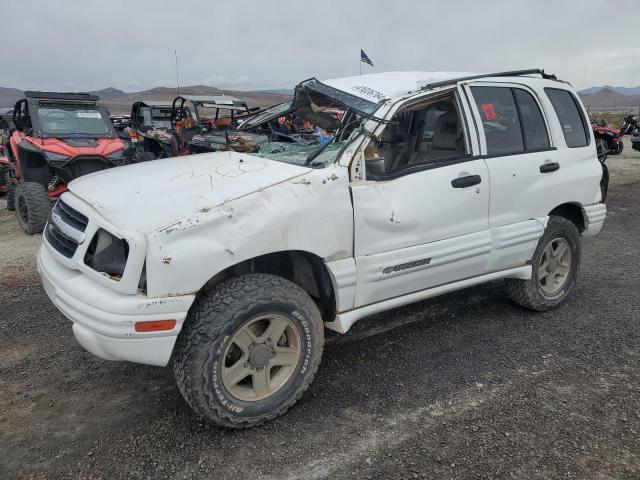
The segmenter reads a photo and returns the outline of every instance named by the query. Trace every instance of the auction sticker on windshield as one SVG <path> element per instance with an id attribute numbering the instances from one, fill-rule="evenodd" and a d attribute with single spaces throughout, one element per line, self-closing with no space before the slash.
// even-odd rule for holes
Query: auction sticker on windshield
<path id="1" fill-rule="evenodd" d="M 89 118 L 98 119 L 102 118 L 100 113 L 98 112 L 76 112 L 76 116 L 79 118 Z"/>

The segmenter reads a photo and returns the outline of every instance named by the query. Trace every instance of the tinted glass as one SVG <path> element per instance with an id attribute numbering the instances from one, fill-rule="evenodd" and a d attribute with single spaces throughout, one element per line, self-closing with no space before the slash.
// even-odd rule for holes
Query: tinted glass
<path id="1" fill-rule="evenodd" d="M 514 97 L 510 88 L 502 87 L 482 87 L 478 86 L 471 89 L 482 120 L 487 146 L 487 154 L 496 155 L 512 153 L 519 153 L 524 151 L 524 142 L 520 123 Z"/>
<path id="2" fill-rule="evenodd" d="M 520 118 L 524 135 L 524 141 L 526 150 L 537 150 L 549 148 L 550 144 L 548 134 L 542 113 L 537 103 L 531 94 L 521 89 L 513 89 L 520 113 Z"/>
<path id="3" fill-rule="evenodd" d="M 51 135 L 104 135 L 110 133 L 110 129 L 100 110 L 94 109 L 70 110 L 61 108 L 49 107 L 39 107 L 38 112 L 42 132 Z"/>
<path id="4" fill-rule="evenodd" d="M 560 122 L 566 142 L 568 147 L 582 147 L 589 144 L 590 138 L 587 133 L 587 124 L 582 113 L 579 109 L 576 101 L 571 93 L 565 90 L 546 88 L 545 91 L 552 104 Z"/>

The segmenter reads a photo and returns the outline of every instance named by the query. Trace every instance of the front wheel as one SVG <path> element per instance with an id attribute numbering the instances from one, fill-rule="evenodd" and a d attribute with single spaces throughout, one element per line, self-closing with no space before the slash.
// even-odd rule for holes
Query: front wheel
<path id="1" fill-rule="evenodd" d="M 531 260 L 532 270 L 532 276 L 529 280 L 511 279 L 505 280 L 507 292 L 515 303 L 525 308 L 536 311 L 545 311 L 556 307 L 568 297 L 575 284 L 581 260 L 581 238 L 577 228 L 572 222 L 562 217 L 551 216 L 544 233 L 539 242 Z"/>
<path id="2" fill-rule="evenodd" d="M 618 140 L 616 141 L 612 141 L 610 149 L 610 154 L 613 155 L 618 155 L 622 153 L 624 146 L 622 140 Z"/>
<path id="3" fill-rule="evenodd" d="M 49 214 L 51 206 L 51 202 L 48 196 L 45 187 L 38 183 L 34 182 L 26 182 L 19 180 L 16 186 L 14 203 L 19 225 L 26 234 L 33 234 L 42 232 L 46 224 Z"/>
<path id="4" fill-rule="evenodd" d="M 245 428 L 257 425 L 281 415 L 299 399 L 312 381 L 321 359 L 324 342 L 323 324 L 320 313 L 312 299 L 298 286 L 280 277 L 264 274 L 253 274 L 227 280 L 210 292 L 202 294 L 191 309 L 176 343 L 174 369 L 178 386 L 186 401 L 196 413 L 220 426 L 231 428 Z"/>

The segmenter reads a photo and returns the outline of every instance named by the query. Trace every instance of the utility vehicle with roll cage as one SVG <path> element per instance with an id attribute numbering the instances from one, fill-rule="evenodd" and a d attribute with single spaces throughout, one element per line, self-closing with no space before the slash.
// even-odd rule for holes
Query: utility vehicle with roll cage
<path id="1" fill-rule="evenodd" d="M 101 358 L 164 366 L 172 359 L 176 379 L 185 400 L 200 415 L 225 428 L 244 428 L 263 423 L 285 412 L 301 397 L 316 373 L 324 347 L 324 327 L 344 334 L 357 321 L 372 314 L 481 283 L 504 278 L 506 291 L 516 304 L 539 312 L 559 306 L 573 290 L 583 254 L 582 239 L 598 234 L 607 215 L 600 188 L 602 171 L 587 114 L 573 87 L 538 69 L 487 74 L 395 72 L 299 83 L 289 110 L 331 134 L 331 141 L 320 146 L 270 140 L 254 153 L 227 151 L 148 162 L 108 171 L 73 181 L 52 212 L 38 256 L 38 267 L 47 295 L 73 323 L 73 333 L 80 344 Z M 339 120 L 328 112 L 337 107 L 343 113 Z M 104 186 L 119 185 L 117 197 Z"/>
<path id="2" fill-rule="evenodd" d="M 142 157 L 146 160 L 176 156 L 176 152 L 180 151 L 179 138 L 172 129 L 172 103 L 160 100 L 145 100 L 136 102 L 131 106 L 129 136 L 140 152 Z"/>
<path id="3" fill-rule="evenodd" d="M 178 95 L 171 104 L 170 111 L 167 118 L 168 105 L 159 103 L 138 102 L 132 106 L 132 126 L 137 137 L 142 138 L 144 151 L 152 153 L 157 159 L 206 152 L 230 150 L 244 152 L 251 151 L 267 141 L 266 137 L 236 130 L 238 116 L 247 115 L 252 112 L 244 101 L 227 95 L 210 96 L 192 95 Z M 161 115 L 164 119 L 161 124 L 156 120 L 147 122 L 142 121 L 155 112 L 156 116 Z M 204 114 L 209 111 L 210 117 Z"/>
<path id="4" fill-rule="evenodd" d="M 66 93 L 25 91 L 25 97 L 15 104 L 12 117 L 15 127 L 5 146 L 10 166 L 10 188 L 15 189 L 10 197 L 9 209 L 15 209 L 21 229 L 30 234 L 41 232 L 45 225 L 53 202 L 66 190 L 68 182 L 80 176 L 129 163 L 130 143 L 119 138 L 109 119 L 108 111 L 98 103 L 98 96 L 85 93 Z"/>

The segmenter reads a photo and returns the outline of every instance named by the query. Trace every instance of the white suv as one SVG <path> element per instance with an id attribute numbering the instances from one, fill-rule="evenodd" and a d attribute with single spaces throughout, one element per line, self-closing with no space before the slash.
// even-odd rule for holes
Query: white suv
<path id="1" fill-rule="evenodd" d="M 320 364 L 326 328 L 345 333 L 361 317 L 480 283 L 504 278 L 507 292 L 516 303 L 532 310 L 545 310 L 561 304 L 574 286 L 581 259 L 581 238 L 599 233 L 607 213 L 599 190 L 602 172 L 586 113 L 572 86 L 538 70 L 480 75 L 452 73 L 394 72 L 322 81 L 310 79 L 298 84 L 293 101 L 259 114 L 259 119 L 302 119 L 322 128 L 322 143 L 271 141 L 254 153 L 218 152 L 154 161 L 101 172 L 75 180 L 52 211 L 38 258 L 43 284 L 52 301 L 73 323 L 73 331 L 80 344 L 100 358 L 166 366 L 173 354 L 177 383 L 188 404 L 199 414 L 222 426 L 241 428 L 261 423 L 285 412 L 306 390 Z"/>

